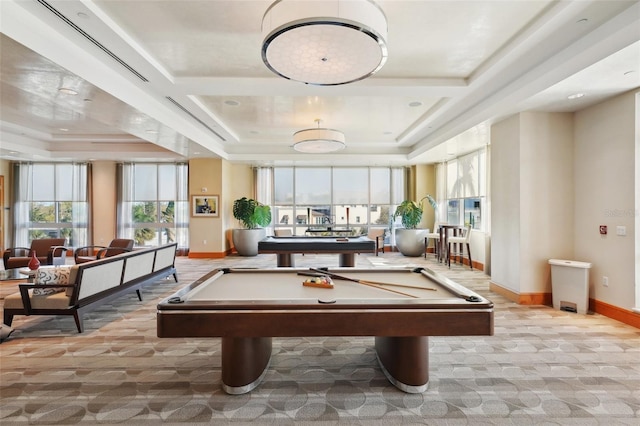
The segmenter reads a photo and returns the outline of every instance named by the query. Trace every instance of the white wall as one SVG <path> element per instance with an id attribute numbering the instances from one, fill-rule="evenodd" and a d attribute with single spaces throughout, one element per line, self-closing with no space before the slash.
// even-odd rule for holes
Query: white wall
<path id="1" fill-rule="evenodd" d="M 634 305 L 635 293 L 636 245 L 634 240 L 637 212 L 635 163 L 636 127 L 637 114 L 635 93 L 630 92 L 581 111 L 575 114 L 575 183 L 575 255 L 579 258 L 593 263 L 590 273 L 590 297 L 615 306 L 631 309 Z M 625 226 L 627 236 L 616 236 L 616 226 Z M 599 233 L 599 225 L 608 225 L 608 235 L 602 237 Z M 602 276 L 608 276 L 609 288 L 602 285 Z"/>

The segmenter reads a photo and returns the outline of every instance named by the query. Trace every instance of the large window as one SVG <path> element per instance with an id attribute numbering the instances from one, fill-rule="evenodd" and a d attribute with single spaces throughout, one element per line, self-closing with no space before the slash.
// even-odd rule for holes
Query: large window
<path id="1" fill-rule="evenodd" d="M 274 195 L 273 206 L 274 228 L 279 229 L 290 229 L 295 235 L 303 235 L 310 228 L 352 229 L 353 235 L 366 234 L 371 226 L 389 228 L 391 213 L 395 205 L 404 198 L 404 174 L 402 168 L 332 167 L 277 167 L 273 169 Z"/>
<path id="2" fill-rule="evenodd" d="M 446 208 L 446 223 L 470 226 L 474 229 L 483 229 L 483 212 L 486 211 L 485 205 L 486 195 L 486 151 L 483 149 L 458 158 L 446 163 Z"/>
<path id="3" fill-rule="evenodd" d="M 119 197 L 118 234 L 120 238 L 133 238 L 136 246 L 155 246 L 172 242 L 178 242 L 178 247 L 188 248 L 188 225 L 189 205 L 187 195 L 188 169 L 186 164 L 148 164 L 125 164 L 119 165 L 120 188 Z"/>
<path id="4" fill-rule="evenodd" d="M 87 164 L 51 163 L 26 164 L 16 163 L 14 167 L 16 203 L 15 208 L 15 215 L 16 233 L 14 238 L 16 246 L 29 246 L 32 239 L 49 238 L 65 238 L 67 247 L 87 245 L 88 213 L 87 180 L 88 168 Z"/>

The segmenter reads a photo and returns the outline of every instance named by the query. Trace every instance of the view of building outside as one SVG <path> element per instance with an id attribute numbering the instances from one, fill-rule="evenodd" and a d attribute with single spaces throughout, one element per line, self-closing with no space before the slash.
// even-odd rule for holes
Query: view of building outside
<path id="1" fill-rule="evenodd" d="M 404 197 L 404 174 L 402 168 L 332 167 L 276 167 L 274 171 L 274 202 L 272 207 L 273 225 L 275 229 L 290 229 L 294 235 L 306 235 L 310 232 L 319 235 L 340 232 L 347 235 L 365 235 L 371 227 L 390 227 L 391 213 L 393 209 Z"/>

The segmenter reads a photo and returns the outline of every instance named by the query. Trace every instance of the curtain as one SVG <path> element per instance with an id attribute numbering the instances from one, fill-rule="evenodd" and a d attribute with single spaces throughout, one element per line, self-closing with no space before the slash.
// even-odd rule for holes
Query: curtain
<path id="1" fill-rule="evenodd" d="M 256 201 L 266 205 L 272 205 L 273 193 L 273 169 L 269 167 L 256 167 L 254 170 L 254 176 L 256 192 L 255 197 Z"/>
<path id="2" fill-rule="evenodd" d="M 133 164 L 128 163 L 126 164 L 117 164 L 117 171 L 116 175 L 117 183 L 117 232 L 118 238 L 130 239 L 134 239 L 134 229 L 130 212 L 132 211 L 134 195 L 134 188 L 135 176 Z"/>
<path id="3" fill-rule="evenodd" d="M 15 163 L 13 168 L 15 200 L 14 207 L 14 224 L 13 247 L 29 247 L 29 231 L 30 221 L 29 210 L 30 202 L 33 198 L 33 164 L 29 163 Z"/>
<path id="4" fill-rule="evenodd" d="M 87 164 L 75 163 L 71 165 L 72 171 L 72 186 L 71 190 L 72 198 L 72 231 L 71 242 L 73 246 L 80 247 L 88 245 L 89 229 L 90 220 L 88 204 L 88 192 L 90 168 Z"/>
<path id="5" fill-rule="evenodd" d="M 176 186 L 177 192 L 176 196 L 175 217 L 174 219 L 176 231 L 176 240 L 178 244 L 178 248 L 189 248 L 189 230 L 190 206 L 188 192 L 188 165 L 185 163 L 176 164 Z"/>
<path id="6" fill-rule="evenodd" d="M 438 204 L 438 207 L 435 214 L 436 218 L 436 222 L 446 222 L 446 210 L 447 190 L 446 167 L 446 163 L 441 163 L 436 165 L 436 200 Z"/>

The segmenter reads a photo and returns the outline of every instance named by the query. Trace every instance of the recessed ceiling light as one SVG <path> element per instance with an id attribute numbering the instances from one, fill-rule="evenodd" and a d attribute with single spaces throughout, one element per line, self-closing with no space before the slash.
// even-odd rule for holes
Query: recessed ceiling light
<path id="1" fill-rule="evenodd" d="M 69 129 L 67 128 L 61 128 L 58 130 L 65 132 L 69 131 Z"/>
<path id="2" fill-rule="evenodd" d="M 233 100 L 227 100 L 223 102 L 226 103 L 224 104 L 231 106 L 237 106 L 241 104 L 237 101 Z"/>
<path id="3" fill-rule="evenodd" d="M 78 12 L 77 15 L 79 18 L 86 19 L 90 17 L 85 13 L 83 12 Z"/>
<path id="4" fill-rule="evenodd" d="M 78 93 L 78 92 L 72 89 L 63 87 L 57 90 L 61 93 L 62 93 L 70 95 L 77 95 Z"/>
<path id="5" fill-rule="evenodd" d="M 196 151 L 192 153 L 195 155 L 199 155 L 202 153 L 198 151 Z"/>
<path id="6" fill-rule="evenodd" d="M 157 134 L 158 132 L 158 131 L 151 129 L 149 129 L 145 131 L 148 134 Z"/>
<path id="7" fill-rule="evenodd" d="M 623 73 L 624 76 L 630 75 L 636 72 L 634 70 L 630 70 Z"/>
<path id="8" fill-rule="evenodd" d="M 576 93 L 568 96 L 568 99 L 573 100 L 573 99 L 577 99 L 582 97 L 585 96 L 583 93 Z"/>
<path id="9" fill-rule="evenodd" d="M 84 98 L 86 99 L 83 99 L 83 101 L 88 103 L 92 102 L 92 99 L 88 98 Z"/>
<path id="10" fill-rule="evenodd" d="M 578 19 L 580 20 L 576 21 L 576 23 L 581 24 L 587 23 L 588 21 L 588 19 L 586 18 L 581 18 L 583 19 Z"/>
<path id="11" fill-rule="evenodd" d="M 423 105 L 422 102 L 418 101 L 412 101 L 414 102 L 410 102 L 409 105 L 411 107 L 417 107 Z"/>

